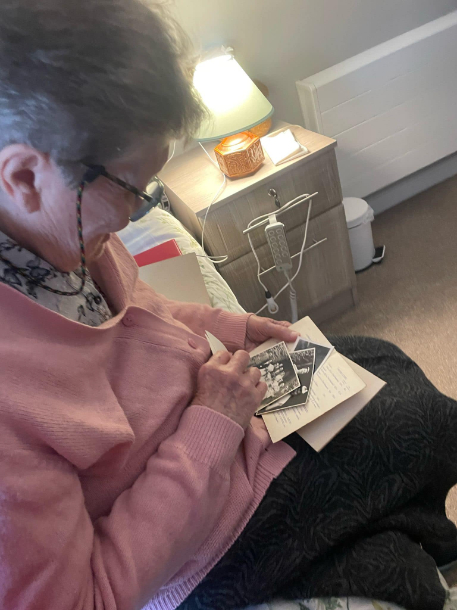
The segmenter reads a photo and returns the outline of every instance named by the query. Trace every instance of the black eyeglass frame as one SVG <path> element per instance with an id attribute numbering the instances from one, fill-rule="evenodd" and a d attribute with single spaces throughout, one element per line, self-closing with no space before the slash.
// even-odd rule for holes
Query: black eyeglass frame
<path id="1" fill-rule="evenodd" d="M 87 169 L 83 177 L 83 182 L 89 184 L 93 182 L 97 177 L 102 176 L 125 189 L 144 201 L 148 205 L 143 205 L 131 216 L 130 220 L 134 222 L 145 216 L 152 208 L 156 207 L 161 203 L 164 190 L 164 185 L 160 179 L 155 175 L 149 184 L 156 183 L 154 190 L 149 194 L 141 190 L 119 178 L 108 172 L 104 166 L 100 165 L 86 165 Z"/>

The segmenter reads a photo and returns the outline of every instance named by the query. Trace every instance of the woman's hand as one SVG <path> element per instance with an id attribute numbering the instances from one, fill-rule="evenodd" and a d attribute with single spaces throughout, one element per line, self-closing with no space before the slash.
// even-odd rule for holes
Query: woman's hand
<path id="1" fill-rule="evenodd" d="M 248 320 L 247 324 L 246 343 L 246 350 L 250 351 L 268 339 L 273 338 L 287 342 L 294 342 L 298 337 L 298 333 L 289 330 L 290 323 L 286 321 L 277 321 L 272 319 L 259 317 L 255 315 L 251 315 Z"/>
<path id="2" fill-rule="evenodd" d="M 247 368 L 250 358 L 246 351 L 241 350 L 232 355 L 228 352 L 219 351 L 204 364 L 200 369 L 197 382 L 197 392 L 192 402 L 212 409 L 225 415 L 246 429 L 252 417 L 266 394 L 267 386 L 261 379 L 260 371 L 256 368 Z"/>

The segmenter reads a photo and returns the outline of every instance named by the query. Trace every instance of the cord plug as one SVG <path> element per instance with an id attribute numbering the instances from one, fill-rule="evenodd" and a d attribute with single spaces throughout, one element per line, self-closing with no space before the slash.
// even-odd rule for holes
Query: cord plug
<path id="1" fill-rule="evenodd" d="M 279 310 L 279 306 L 278 306 L 270 292 L 271 291 L 266 291 L 265 294 L 266 299 L 269 313 L 272 314 L 276 314 Z"/>

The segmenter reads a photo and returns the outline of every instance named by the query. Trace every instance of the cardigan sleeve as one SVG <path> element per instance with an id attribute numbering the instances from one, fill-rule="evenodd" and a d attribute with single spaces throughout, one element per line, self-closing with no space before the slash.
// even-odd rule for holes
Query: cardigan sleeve
<path id="1" fill-rule="evenodd" d="M 214 526 L 223 509 L 229 490 L 231 466 L 244 433 L 240 426 L 224 416 L 201 406 L 193 405 L 186 410 L 175 433 L 162 443 L 132 487 L 120 494 L 109 515 L 92 522 L 86 508 L 78 474 L 73 465 L 54 452 L 30 446 L 12 450 L 3 444 L 0 450 L 0 494 L 1 514 L 0 557 L 2 576 L 0 580 L 0 607 L 4 610 L 69 610 L 76 607 L 82 610 L 130 610 L 147 602 L 195 554 Z"/>
<path id="2" fill-rule="evenodd" d="M 213 334 L 226 346 L 228 350 L 233 352 L 241 349 L 245 349 L 247 324 L 249 317 L 253 314 L 236 314 L 201 304 L 180 302 L 171 300 L 155 292 L 150 286 L 139 280 L 138 283 L 142 291 L 149 291 L 152 298 L 156 299 L 159 298 L 167 307 L 175 319 L 184 324 L 196 334 L 204 337 L 206 330 Z"/>

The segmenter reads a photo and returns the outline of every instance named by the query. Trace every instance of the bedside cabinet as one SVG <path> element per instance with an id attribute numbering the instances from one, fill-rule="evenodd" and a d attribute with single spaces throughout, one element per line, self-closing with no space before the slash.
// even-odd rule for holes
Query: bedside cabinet
<path id="1" fill-rule="evenodd" d="M 228 260 L 217 268 L 234 292 L 240 303 L 247 311 L 256 312 L 265 304 L 264 292 L 257 279 L 257 264 L 244 231 L 253 218 L 278 210 L 273 197 L 269 196 L 269 190 L 274 188 L 282 205 L 304 193 L 318 192 L 313 202 L 306 247 L 315 246 L 304 254 L 301 270 L 293 284 L 297 294 L 299 318 L 310 314 L 315 322 L 321 322 L 356 304 L 356 281 L 342 201 L 342 195 L 335 154 L 336 141 L 321 135 L 290 125 L 295 137 L 310 150 L 310 154 L 275 167 L 267 156 L 261 168 L 253 175 L 237 179 L 227 178 L 227 185 L 216 202 L 207 210 L 224 177 L 199 147 L 173 159 L 160 173 L 174 214 L 200 242 L 205 215 L 208 211 L 204 235 L 205 249 L 210 256 L 228 256 Z M 291 256 L 299 253 L 303 242 L 308 205 L 305 203 L 281 215 L 278 219 L 284 223 Z M 274 264 L 263 226 L 250 234 L 263 269 L 270 269 Z M 286 282 L 285 277 L 274 269 L 262 276 L 263 282 L 274 296 Z M 287 288 L 276 300 L 281 310 L 273 317 L 290 320 L 289 292 Z M 299 257 L 295 257 L 291 277 L 295 274 Z M 266 308 L 261 315 L 270 315 Z"/>

